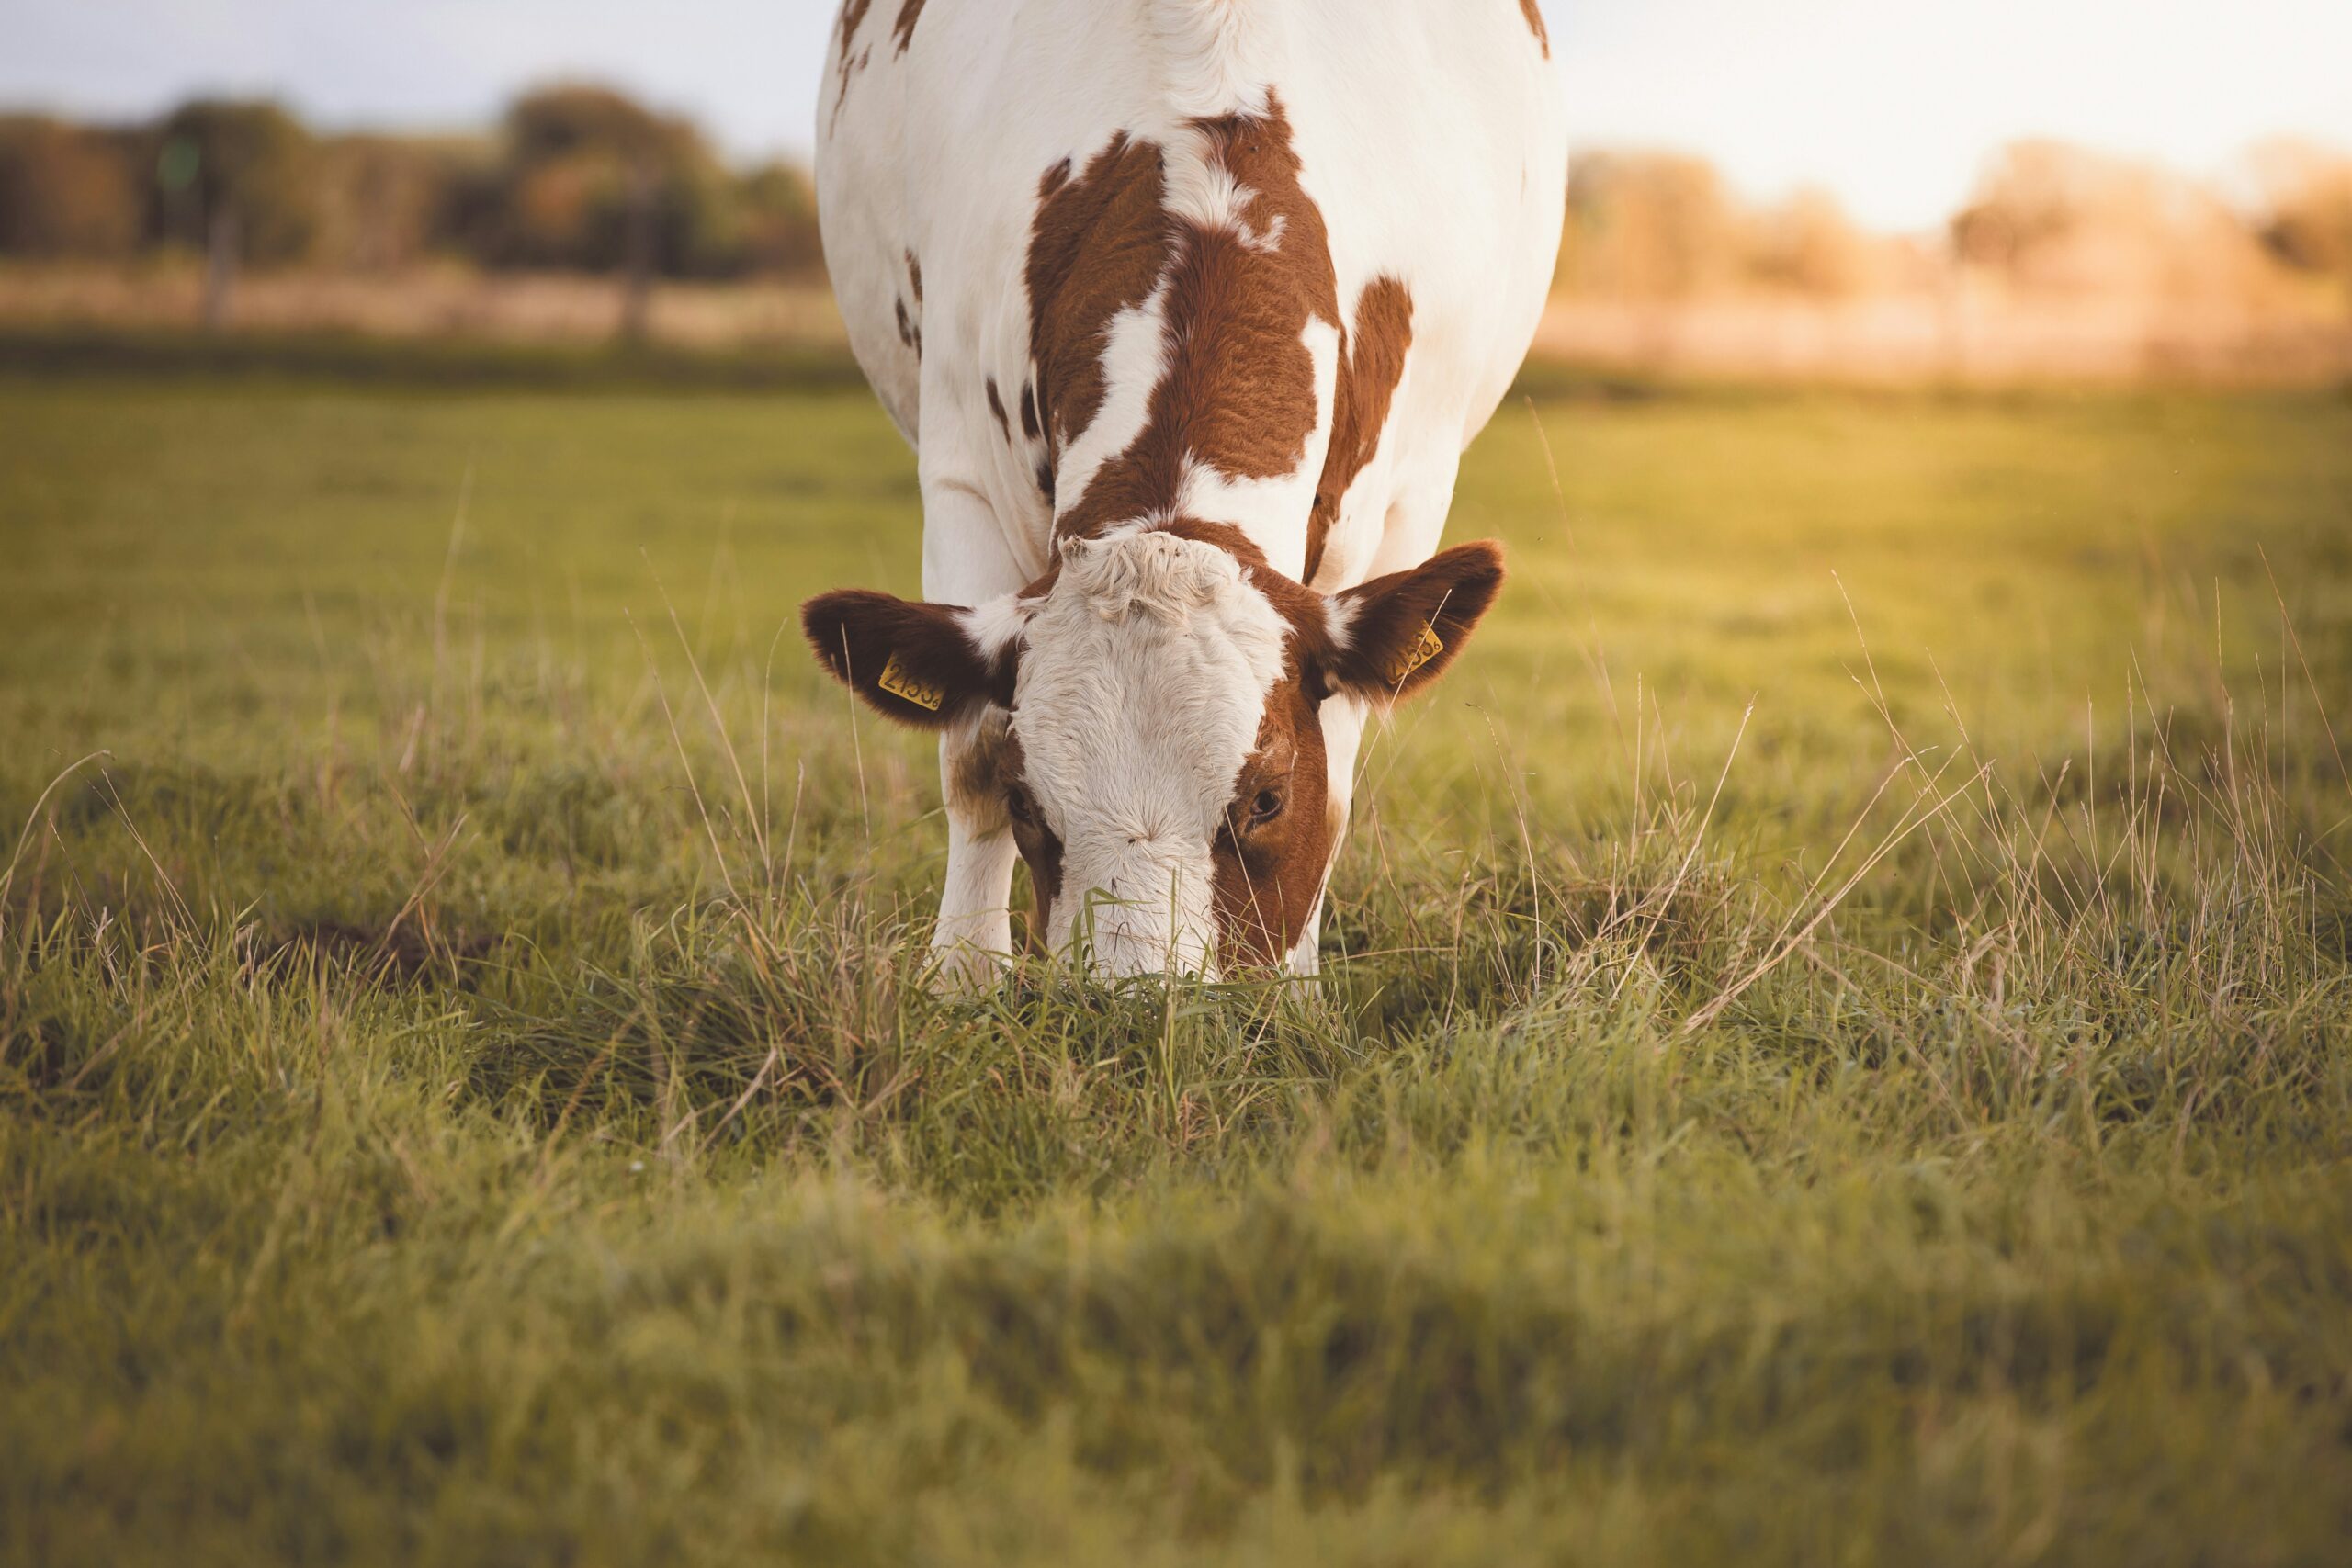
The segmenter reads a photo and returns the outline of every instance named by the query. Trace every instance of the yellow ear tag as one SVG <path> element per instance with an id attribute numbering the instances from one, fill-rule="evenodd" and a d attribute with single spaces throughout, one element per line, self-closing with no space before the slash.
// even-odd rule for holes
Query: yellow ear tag
<path id="1" fill-rule="evenodd" d="M 880 689 L 927 711 L 937 712 L 944 702 L 944 690 L 920 682 L 900 670 L 894 653 L 887 660 L 885 668 L 877 681 Z"/>
<path id="2" fill-rule="evenodd" d="M 1387 673 L 1386 680 L 1392 685 L 1397 685 L 1443 650 L 1445 646 L 1436 634 L 1432 624 L 1426 623 L 1418 641 Z"/>

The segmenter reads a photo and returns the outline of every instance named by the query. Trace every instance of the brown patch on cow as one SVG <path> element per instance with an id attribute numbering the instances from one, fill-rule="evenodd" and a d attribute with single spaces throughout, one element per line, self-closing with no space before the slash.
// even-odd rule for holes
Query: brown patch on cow
<path id="1" fill-rule="evenodd" d="M 1303 580 L 1312 582 L 1319 570 L 1326 538 L 1350 486 L 1376 454 L 1411 341 L 1412 299 L 1402 282 L 1384 276 L 1367 284 L 1359 298 L 1352 332 L 1343 338 L 1335 393 L 1332 430 L 1309 521 Z"/>
<path id="2" fill-rule="evenodd" d="M 865 67 L 870 57 L 870 47 L 853 55 L 851 48 L 858 29 L 870 7 L 871 0 L 845 0 L 839 19 L 839 32 L 836 99 L 831 117 L 831 126 L 836 126 L 846 102 L 850 84 L 854 74 Z"/>
<path id="3" fill-rule="evenodd" d="M 1547 61 L 1550 57 L 1548 32 L 1537 0 L 1520 0 L 1520 6 L 1526 22 L 1538 42 L 1544 56 Z"/>
<path id="4" fill-rule="evenodd" d="M 985 378 L 984 386 L 987 405 L 1004 439 L 1009 443 L 1012 439 L 1010 422 L 994 377 Z"/>
<path id="5" fill-rule="evenodd" d="M 919 359 L 922 352 L 922 341 L 920 328 L 913 319 L 903 298 L 895 300 L 898 334 L 902 344 L 913 350 Z"/>
<path id="6" fill-rule="evenodd" d="M 993 831 L 1007 826 L 1006 795 L 1008 788 L 1021 777 L 1021 766 L 1017 744 L 1010 738 L 1008 712 L 992 706 L 983 711 L 967 735 L 957 738 L 951 743 L 945 786 L 949 805 L 982 832 Z"/>
<path id="7" fill-rule="evenodd" d="M 923 283 L 921 266 L 915 253 L 907 248 L 903 254 L 910 278 L 911 289 L 916 305 L 920 307 L 923 300 Z"/>
<path id="8" fill-rule="evenodd" d="M 1057 488 L 1053 466 L 1047 458 L 1041 457 L 1037 459 L 1034 471 L 1035 481 L 1041 496 L 1050 510 L 1055 502 Z"/>
<path id="9" fill-rule="evenodd" d="M 904 0 L 893 24 L 893 33 L 896 39 L 895 54 L 903 55 L 910 44 L 917 23 L 926 0 Z M 1532 0 L 1523 0 L 1532 6 Z"/>
<path id="10" fill-rule="evenodd" d="M 1228 969 L 1278 966 L 1300 939 L 1329 871 L 1333 840 L 1329 797 L 1328 761 L 1318 714 L 1301 653 L 1295 646 L 1283 676 L 1269 693 L 1254 750 L 1242 766 L 1213 851 L 1213 891 L 1221 963 Z M 1271 795 L 1282 800 L 1282 809 L 1268 820 L 1252 820 L 1260 799 Z"/>
<path id="11" fill-rule="evenodd" d="M 1160 148 L 1119 133 L 1089 162 L 1082 175 L 1073 178 L 1068 159 L 1049 168 L 1040 181 L 1040 203 L 1033 226 L 1024 274 L 1031 310 L 1031 346 L 1040 421 L 1053 456 L 1090 427 L 1108 390 L 1102 363 L 1112 322 L 1120 311 L 1138 307 L 1148 299 L 1166 269 L 1172 243 L 1171 222 L 1163 209 L 1164 171 Z"/>
<path id="12" fill-rule="evenodd" d="M 995 759 L 1000 771 L 1002 808 L 1013 834 L 1016 847 L 1029 872 L 1035 905 L 1031 931 L 1040 938 L 1048 928 L 1052 902 L 1061 892 L 1064 846 L 1045 820 L 1025 784 L 1025 756 L 1017 735 L 1008 728 Z"/>
<path id="13" fill-rule="evenodd" d="M 1103 464 L 1056 525 L 1062 535 L 1091 535 L 1115 521 L 1173 512 L 1189 466 L 1200 462 L 1232 479 L 1272 479 L 1297 471 L 1318 424 L 1315 366 L 1303 336 L 1311 320 L 1340 328 L 1336 284 L 1323 217 L 1300 183 L 1301 166 L 1280 97 L 1270 92 L 1264 115 L 1236 114 L 1192 121 L 1187 129 L 1204 140 L 1205 155 L 1248 194 L 1230 224 L 1207 225 L 1162 214 L 1162 250 L 1173 253 L 1165 273 L 1165 368 L 1148 400 L 1146 427 L 1125 450 Z M 1102 400 L 1098 389 L 1085 410 L 1089 420 L 1064 424 L 1058 407 L 1047 428 L 1057 444 L 1082 431 Z M 1101 380 L 1098 346 L 1091 351 L 1096 388 Z M 1149 296 L 1154 277 L 1133 295 L 1136 302 Z M 1107 314 L 1093 340 L 1107 335 Z"/>

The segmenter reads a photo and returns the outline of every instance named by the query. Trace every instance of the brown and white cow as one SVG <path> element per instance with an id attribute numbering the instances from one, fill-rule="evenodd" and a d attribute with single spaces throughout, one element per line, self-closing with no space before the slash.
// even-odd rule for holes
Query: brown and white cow
<path id="1" fill-rule="evenodd" d="M 917 449 L 924 516 L 923 604 L 862 591 L 820 595 L 802 613 L 816 656 L 878 712 L 940 733 L 950 856 L 935 942 L 952 976 L 980 977 L 1012 946 L 1008 907 L 1015 855 L 1030 865 L 1044 936 L 1103 975 L 1315 966 L 1323 887 L 1346 818 L 1365 715 L 1429 684 L 1455 657 L 1503 578 L 1492 543 L 1437 551 L 1463 448 L 1489 418 L 1525 352 L 1548 288 L 1562 220 L 1566 140 L 1536 0 L 851 0 L 841 10 L 819 112 L 818 197 L 827 259 L 854 351 L 889 413 Z"/>

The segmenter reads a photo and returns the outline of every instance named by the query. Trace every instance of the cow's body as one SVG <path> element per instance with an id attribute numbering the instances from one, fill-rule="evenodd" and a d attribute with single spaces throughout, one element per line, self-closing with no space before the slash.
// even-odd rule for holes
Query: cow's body
<path id="1" fill-rule="evenodd" d="M 818 194 L 827 259 L 854 348 L 884 404 L 920 454 L 925 599 L 977 607 L 1051 584 L 1069 538 L 1098 539 L 1180 520 L 1232 527 L 1274 573 L 1329 594 L 1429 560 L 1442 535 L 1462 450 L 1496 408 L 1529 344 L 1553 270 L 1565 186 L 1565 139 L 1541 21 L 1531 0 L 848 0 L 837 26 L 819 113 Z M 1012 846 L 983 796 L 1001 718 L 958 724 L 943 737 L 952 841 L 940 942 L 1002 952 Z M 1342 694 L 1319 704 L 1332 848 L 1344 818 L 1364 705 Z M 1310 912 L 1289 958 L 1311 969 L 1316 923 Z"/>

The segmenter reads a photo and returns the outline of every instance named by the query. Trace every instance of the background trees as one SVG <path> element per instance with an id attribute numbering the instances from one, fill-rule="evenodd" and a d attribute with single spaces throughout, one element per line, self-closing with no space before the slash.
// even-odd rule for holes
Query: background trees
<path id="1" fill-rule="evenodd" d="M 90 128 L 40 116 L 0 117 L 0 259 L 118 261 L 169 251 L 209 255 L 221 301 L 236 268 L 299 266 L 326 273 L 382 273 L 437 261 L 499 273 L 564 271 L 623 278 L 627 321 L 639 321 L 653 280 L 817 276 L 822 267 L 810 176 L 790 162 L 730 166 L 695 125 L 603 86 L 569 83 L 523 94 L 490 130 L 460 135 L 319 134 L 271 102 L 198 100 L 146 126 Z M 1864 231 L 1824 191 L 1803 191 L 1767 205 L 1743 198 L 1705 159 L 1668 151 L 1594 149 L 1573 159 L 1556 289 L 1567 295 L 1662 310 L 1685 301 L 1735 293 L 1829 300 L 1883 289 L 1935 288 L 1957 267 L 2017 295 L 2246 303 L 2297 287 L 2352 288 L 2352 153 L 2286 141 L 2257 148 L 2222 185 L 2059 142 L 2030 140 L 1996 152 L 1967 204 L 1941 231 L 1896 237 Z"/>
<path id="2" fill-rule="evenodd" d="M 496 270 L 545 269 L 690 279 L 815 273 L 820 266 L 812 188 L 805 172 L 779 161 L 739 171 L 727 166 L 691 121 L 660 114 L 615 91 L 590 85 L 552 85 L 518 97 L 492 133 L 469 136 L 317 135 L 276 103 L 207 99 L 187 103 L 153 125 L 98 130 L 37 116 L 0 117 L 0 255 L 40 259 L 122 259 L 143 252 L 176 250 L 210 254 L 216 266 L 306 266 L 362 272 L 392 269 L 438 256 Z"/>

